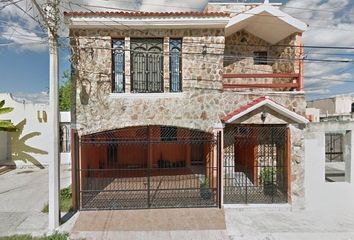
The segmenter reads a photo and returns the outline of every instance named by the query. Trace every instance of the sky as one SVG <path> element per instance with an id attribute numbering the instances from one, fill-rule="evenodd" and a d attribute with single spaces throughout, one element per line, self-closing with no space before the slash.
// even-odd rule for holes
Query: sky
<path id="1" fill-rule="evenodd" d="M 282 10 L 299 19 L 309 24 L 309 30 L 304 35 L 304 45 L 309 46 L 337 46 L 352 47 L 353 49 L 325 49 L 305 48 L 306 61 L 305 66 L 305 88 L 308 99 L 329 97 L 335 94 L 354 93 L 354 4 L 354 0 L 283 0 L 270 2 L 283 2 Z M 49 56 L 45 29 L 34 20 L 39 19 L 38 13 L 32 7 L 30 0 L 14 0 L 15 4 L 7 5 L 9 1 L 0 1 L 0 92 L 12 92 L 35 93 L 48 91 L 49 85 L 48 77 L 49 73 Z M 150 11 L 169 10 L 174 11 L 193 10 L 204 5 L 206 0 L 179 0 L 177 5 L 175 0 L 72 0 L 71 3 L 77 3 L 89 5 L 96 5 L 129 9 L 139 9 Z M 60 73 L 70 69 L 69 50 L 67 46 L 60 49 Z M 81 11 L 86 10 L 74 4 L 68 5 L 68 0 L 61 0 L 61 10 L 67 10 L 72 9 Z M 60 36 L 67 36 L 67 32 L 63 24 L 59 31 Z M 325 61 L 317 62 L 318 58 Z M 66 42 L 65 37 L 60 42 Z M 37 1 L 41 4 L 41 0 Z"/>

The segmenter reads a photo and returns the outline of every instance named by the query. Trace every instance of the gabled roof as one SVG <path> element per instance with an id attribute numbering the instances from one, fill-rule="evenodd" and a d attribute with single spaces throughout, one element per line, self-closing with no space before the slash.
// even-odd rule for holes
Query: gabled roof
<path id="1" fill-rule="evenodd" d="M 301 33 L 307 30 L 307 24 L 299 20 L 294 18 L 282 11 L 278 8 L 268 3 L 264 3 L 243 13 L 237 15 L 231 18 L 226 28 L 226 35 L 231 35 L 231 34 L 244 29 L 254 35 L 272 44 L 276 43 L 288 36 L 294 33 Z"/>
<path id="2" fill-rule="evenodd" d="M 274 111 L 289 119 L 290 119 L 297 123 L 301 124 L 305 124 L 309 122 L 306 118 L 296 113 L 277 103 L 272 100 L 267 96 L 263 96 L 258 98 L 247 104 L 239 108 L 222 118 L 222 121 L 226 123 L 231 123 L 238 119 L 255 110 L 259 108 L 264 106 L 268 107 Z"/>

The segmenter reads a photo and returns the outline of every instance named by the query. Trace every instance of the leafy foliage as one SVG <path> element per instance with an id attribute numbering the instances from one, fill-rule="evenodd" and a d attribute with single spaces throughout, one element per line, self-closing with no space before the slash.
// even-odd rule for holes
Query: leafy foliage
<path id="1" fill-rule="evenodd" d="M 63 212 L 69 212 L 73 211 L 72 204 L 72 191 L 71 186 L 68 187 L 60 190 L 60 210 Z M 47 203 L 44 208 L 42 210 L 43 213 L 48 213 L 49 209 L 49 205 Z"/>
<path id="2" fill-rule="evenodd" d="M 16 127 L 10 122 L 12 121 L 6 120 L 0 120 L 0 130 L 3 131 L 15 131 L 16 129 Z M 5 103 L 5 100 L 1 100 L 3 101 L 0 101 L 0 114 L 5 114 L 10 112 L 13 111 L 13 108 L 9 107 L 4 107 Z"/>
<path id="3" fill-rule="evenodd" d="M 275 169 L 272 167 L 263 167 L 260 173 L 260 179 L 262 184 L 265 185 L 269 185 L 273 184 L 274 181 L 276 177 L 276 169 Z"/>
<path id="4" fill-rule="evenodd" d="M 65 71 L 62 77 L 64 80 L 63 84 L 60 86 L 59 91 L 59 107 L 60 111 L 70 111 L 71 107 L 71 91 L 72 85 L 71 80 L 71 76 L 69 72 L 70 71 Z"/>
<path id="5" fill-rule="evenodd" d="M 66 233 L 54 233 L 53 235 L 38 237 L 33 237 L 29 235 L 17 235 L 2 237 L 0 237 L 0 240 L 67 240 L 68 238 L 68 234 Z"/>

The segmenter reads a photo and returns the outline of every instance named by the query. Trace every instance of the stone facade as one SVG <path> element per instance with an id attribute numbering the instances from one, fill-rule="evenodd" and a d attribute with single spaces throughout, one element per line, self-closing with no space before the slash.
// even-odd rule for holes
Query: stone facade
<path id="1" fill-rule="evenodd" d="M 223 90 L 223 73 L 263 73 L 263 71 L 279 73 L 299 71 L 295 60 L 290 60 L 300 52 L 295 48 L 275 48 L 271 46 L 261 47 L 255 45 L 265 45 L 264 41 L 246 32 L 238 32 L 225 39 L 224 29 L 196 29 L 174 30 L 163 29 L 141 30 L 117 30 L 91 29 L 89 30 L 70 30 L 71 44 L 73 51 L 73 64 L 75 68 L 74 85 L 75 91 L 73 113 L 73 120 L 80 136 L 88 134 L 132 126 L 159 125 L 175 126 L 212 132 L 215 125 L 221 122 L 221 118 L 238 108 L 261 96 L 268 95 L 271 99 L 293 111 L 304 115 L 306 104 L 303 93 L 260 89 Z M 151 93 L 142 94 L 130 93 L 131 84 L 129 43 L 132 38 L 164 38 L 164 93 L 155 94 Z M 304 193 L 303 186 L 303 145 L 301 130 L 291 126 L 293 139 L 292 154 L 292 191 L 293 201 L 299 202 Z M 125 39 L 125 72 L 126 92 L 112 94 L 112 68 L 111 41 L 115 38 Z M 182 93 L 169 93 L 169 38 L 182 38 Z M 250 55 L 259 50 L 267 50 L 271 56 L 290 58 L 287 62 L 274 61 L 271 65 L 255 66 Z M 240 60 L 226 61 L 223 55 L 248 56 Z M 296 42 L 297 36 L 293 35 L 283 40 L 283 44 L 292 44 Z M 272 79 L 254 79 L 248 81 L 260 83 L 272 82 Z M 289 81 L 289 79 L 277 79 L 277 81 Z M 243 45 L 245 38 L 249 46 Z M 276 123 L 276 118 L 268 123 Z M 205 48 L 207 53 L 201 54 Z"/>
<path id="2" fill-rule="evenodd" d="M 258 73 L 262 74 L 281 73 L 299 73 L 300 70 L 299 66 L 300 62 L 296 60 L 301 57 L 300 47 L 301 41 L 296 34 L 292 35 L 281 41 L 275 45 L 272 45 L 261 39 L 245 31 L 240 31 L 226 37 L 225 44 L 224 73 Z M 291 83 L 292 79 L 281 78 L 279 79 L 265 78 L 261 79 L 257 78 L 258 79 L 225 79 L 225 83 Z M 268 57 L 268 63 L 264 65 L 255 64 L 254 59 L 254 52 L 266 52 Z"/>
<path id="3" fill-rule="evenodd" d="M 208 30 L 202 29 L 200 30 L 160 30 L 138 31 L 82 30 L 71 31 L 72 40 L 71 44 L 74 50 L 75 84 L 76 89 L 74 115 L 79 129 L 82 134 L 86 134 L 136 125 L 159 124 L 193 128 L 211 132 L 213 125 L 220 122 L 220 118 L 260 96 L 268 95 L 275 101 L 300 114 L 304 114 L 306 105 L 303 94 L 294 92 L 277 92 L 269 90 L 250 90 L 239 92 L 232 90 L 223 90 L 222 85 L 223 81 L 222 74 L 226 72 L 248 73 L 267 70 L 277 72 L 297 71 L 293 63 L 289 63 L 281 71 L 279 64 L 259 66 L 259 71 L 253 63 L 253 58 L 233 62 L 232 66 L 227 64 L 223 57 L 225 41 L 223 29 Z M 164 38 L 164 71 L 165 93 L 159 94 L 136 94 L 130 93 L 130 56 L 128 48 L 125 55 L 125 72 L 126 92 L 121 94 L 112 94 L 112 79 L 111 38 L 125 38 L 127 48 L 131 38 L 135 37 L 155 37 Z M 168 37 L 183 38 L 182 51 L 182 93 L 169 93 Z M 237 52 L 249 56 L 251 52 L 259 50 L 256 46 L 238 47 Z M 243 34 L 254 43 L 263 41 L 247 33 L 236 34 L 232 43 L 236 44 L 236 39 L 242 39 Z M 225 46 L 225 53 L 234 54 L 230 49 L 235 46 Z M 290 56 L 295 52 L 286 48 L 282 50 Z M 205 45 L 207 50 L 207 55 L 201 54 Z M 294 35 L 283 41 L 293 41 Z M 257 79 L 261 82 L 268 81 L 265 79 Z M 120 116 L 115 119 L 111 116 Z"/>

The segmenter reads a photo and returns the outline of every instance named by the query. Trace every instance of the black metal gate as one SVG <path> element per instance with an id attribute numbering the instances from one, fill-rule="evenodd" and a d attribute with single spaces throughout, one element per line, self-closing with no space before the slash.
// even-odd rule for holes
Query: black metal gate
<path id="1" fill-rule="evenodd" d="M 134 127 L 83 136 L 80 141 L 81 164 L 77 174 L 80 176 L 79 203 L 81 210 L 105 209 L 135 209 L 158 208 L 207 207 L 216 207 L 220 201 L 218 188 L 220 180 L 216 156 L 216 140 L 213 134 L 188 129 L 162 126 L 148 126 L 144 127 Z"/>
<path id="2" fill-rule="evenodd" d="M 287 195 L 288 189 L 288 168 L 287 160 L 289 152 L 288 147 L 288 131 L 286 126 L 269 125 L 263 126 L 255 125 L 227 125 L 224 131 L 224 204 L 241 203 L 285 203 L 288 199 Z"/>

